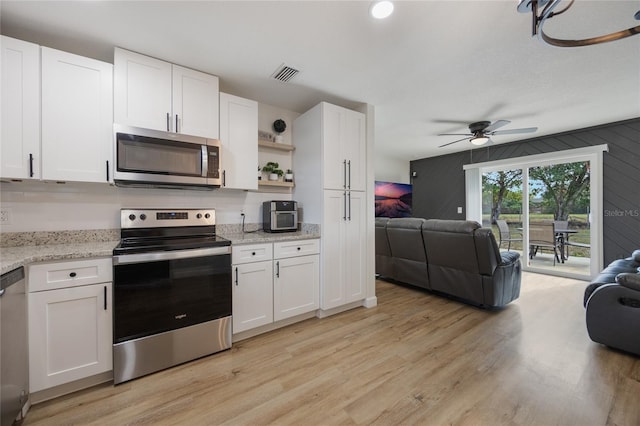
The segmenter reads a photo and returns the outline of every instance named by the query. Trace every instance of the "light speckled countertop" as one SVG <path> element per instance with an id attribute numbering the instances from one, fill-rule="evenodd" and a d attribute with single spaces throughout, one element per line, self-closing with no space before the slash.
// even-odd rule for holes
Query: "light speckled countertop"
<path id="1" fill-rule="evenodd" d="M 114 249 L 120 242 L 111 238 L 119 236 L 119 231 L 113 230 L 91 230 L 89 231 L 70 231 L 31 233 L 11 233 L 2 235 L 2 243 L 9 246 L 0 247 L 0 275 L 19 267 L 38 262 L 111 256 Z M 228 239 L 235 245 L 277 242 L 306 239 L 320 238 L 319 227 L 306 228 L 302 231 L 279 233 L 256 232 L 242 233 L 239 228 L 229 227 L 223 232 L 217 232 L 222 237 Z"/>
<path id="2" fill-rule="evenodd" d="M 70 259 L 79 259 L 84 258 L 112 256 L 112 251 L 120 241 L 93 241 L 95 242 L 75 243 L 55 244 L 24 246 L 4 247 L 0 248 L 0 273 L 3 274 L 21 266 L 25 266 L 31 263 L 46 261 L 56 261 Z"/>
<path id="3" fill-rule="evenodd" d="M 316 232 L 308 232 L 298 231 L 294 232 L 272 233 L 257 231 L 258 232 L 240 233 L 242 232 L 232 233 L 218 233 L 218 235 L 231 241 L 233 245 L 239 245 L 265 243 L 269 243 L 285 241 L 320 238 L 320 234 Z"/>

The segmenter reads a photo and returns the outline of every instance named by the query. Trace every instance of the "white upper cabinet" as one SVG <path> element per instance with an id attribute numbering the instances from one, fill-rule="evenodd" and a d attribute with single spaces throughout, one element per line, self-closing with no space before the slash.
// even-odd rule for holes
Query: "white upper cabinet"
<path id="1" fill-rule="evenodd" d="M 172 68 L 173 82 L 173 92 L 172 100 L 174 120 L 173 127 L 174 132 L 206 137 L 215 139 L 219 139 L 219 81 L 218 77 L 179 66 L 174 64 Z"/>
<path id="2" fill-rule="evenodd" d="M 223 187 L 248 190 L 257 190 L 256 170 L 258 163 L 258 147 L 257 143 L 258 127 L 258 103 L 254 101 L 224 93 L 220 93 L 220 138 L 222 146 Z"/>
<path id="3" fill-rule="evenodd" d="M 219 138 L 219 81 L 218 77 L 176 65 L 143 55 L 115 47 L 114 58 L 114 114 L 116 123 L 157 130 L 181 133 L 215 139 Z"/>
<path id="4" fill-rule="evenodd" d="M 114 119 L 116 123 L 157 130 L 170 131 L 171 115 L 172 106 L 171 101 L 172 71 L 171 64 L 163 61 L 117 48 L 115 48 L 114 57 Z"/>
<path id="5" fill-rule="evenodd" d="M 41 121 L 42 179 L 49 180 L 95 182 L 107 182 L 112 179 L 113 111 L 112 65 L 92 59 L 48 48 L 41 47 Z"/>
<path id="6" fill-rule="evenodd" d="M 2 105 L 0 151 L 0 177 L 20 179 L 40 178 L 40 51 L 38 45 L 7 37 L 1 36 L 1 101 Z"/>
<path id="7" fill-rule="evenodd" d="M 365 116 L 361 113 L 326 103 L 322 103 L 322 124 L 324 189 L 347 189 L 364 191 L 366 187 L 366 155 Z"/>

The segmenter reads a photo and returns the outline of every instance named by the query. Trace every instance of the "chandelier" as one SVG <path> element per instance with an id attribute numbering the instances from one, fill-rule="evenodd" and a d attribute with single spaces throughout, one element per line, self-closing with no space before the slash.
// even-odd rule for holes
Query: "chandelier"
<path id="1" fill-rule="evenodd" d="M 560 47 L 572 47 L 592 45 L 613 41 L 639 34 L 640 32 L 640 25 L 635 26 L 619 31 L 595 37 L 583 39 L 575 40 L 560 39 L 549 36 L 543 31 L 543 27 L 546 21 L 567 11 L 573 4 L 575 0 L 571 0 L 565 8 L 556 12 L 555 10 L 562 0 L 520 0 L 517 7 L 518 12 L 523 13 L 532 12 L 532 36 L 537 36 L 542 40 L 548 44 Z M 636 20 L 640 20 L 640 10 L 633 15 Z"/>

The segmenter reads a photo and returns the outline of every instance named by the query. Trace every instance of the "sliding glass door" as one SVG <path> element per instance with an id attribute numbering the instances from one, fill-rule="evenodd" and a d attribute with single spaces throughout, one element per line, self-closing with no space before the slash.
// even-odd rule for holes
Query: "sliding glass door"
<path id="1" fill-rule="evenodd" d="M 590 276 L 590 246 L 591 242 L 590 211 L 590 161 L 580 161 L 579 162 L 561 163 L 530 167 L 527 169 L 528 183 L 527 187 L 528 197 L 528 253 L 527 264 L 531 269 L 548 273 L 559 272 L 588 277 Z"/>
<path id="2" fill-rule="evenodd" d="M 602 267 L 602 217 L 597 213 L 602 211 L 602 152 L 607 148 L 602 146 L 504 160 L 488 163 L 466 165 L 467 199 L 467 219 L 481 221 L 484 227 L 491 227 L 502 250 L 520 252 L 524 270 L 535 272 L 585 279 L 593 278 Z"/>

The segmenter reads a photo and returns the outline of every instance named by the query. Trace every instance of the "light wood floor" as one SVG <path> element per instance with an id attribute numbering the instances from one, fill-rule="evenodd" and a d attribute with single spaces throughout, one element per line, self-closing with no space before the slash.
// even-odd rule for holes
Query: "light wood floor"
<path id="1" fill-rule="evenodd" d="M 134 424 L 243 425 L 280 424 L 305 425 L 399 424 L 444 425 L 640 425 L 640 359 L 590 342 L 585 328 L 582 298 L 585 282 L 525 273 L 521 298 L 503 310 L 490 312 L 398 285 L 377 281 L 378 307 L 370 309 L 360 308 L 322 320 L 316 318 L 238 343 L 227 351 L 117 386 L 103 385 L 31 407 L 24 425 L 121 425 Z"/>

